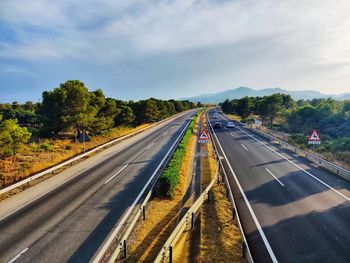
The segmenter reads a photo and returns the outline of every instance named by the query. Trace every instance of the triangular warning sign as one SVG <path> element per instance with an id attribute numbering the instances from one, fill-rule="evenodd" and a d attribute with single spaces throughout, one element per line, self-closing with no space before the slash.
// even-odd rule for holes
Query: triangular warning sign
<path id="1" fill-rule="evenodd" d="M 205 130 L 203 130 L 200 135 L 198 139 L 199 144 L 200 143 L 204 143 L 208 142 L 209 138 L 208 132 Z"/>
<path id="2" fill-rule="evenodd" d="M 311 141 L 319 141 L 321 140 L 317 130 L 313 130 L 313 131 L 309 137 L 308 140 Z"/>
<path id="3" fill-rule="evenodd" d="M 201 133 L 200 137 L 198 138 L 201 139 L 208 139 L 209 137 L 206 130 L 203 130 Z"/>

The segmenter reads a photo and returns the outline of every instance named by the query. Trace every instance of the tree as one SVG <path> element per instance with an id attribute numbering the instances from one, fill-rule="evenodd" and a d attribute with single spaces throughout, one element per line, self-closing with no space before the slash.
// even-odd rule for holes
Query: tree
<path id="1" fill-rule="evenodd" d="M 158 109 L 157 104 L 155 99 L 152 98 L 147 100 L 142 100 L 138 102 L 133 105 L 134 109 L 133 108 L 136 117 L 135 119 L 135 123 L 137 124 L 150 123 L 155 122 L 159 120 L 160 116 Z"/>
<path id="2" fill-rule="evenodd" d="M 31 132 L 28 132 L 27 128 L 21 128 L 18 124 L 17 120 L 13 119 L 12 119 L 1 121 L 2 118 L 0 118 L 1 123 L 0 124 L 0 148 L 2 152 L 1 153 L 2 155 L 9 156 L 14 154 L 22 147 L 24 143 L 27 143 L 31 136 Z"/>
<path id="3" fill-rule="evenodd" d="M 96 116 L 94 117 L 92 122 L 87 128 L 92 131 L 97 133 L 101 133 L 113 128 L 115 123 L 114 120 L 115 116 L 121 111 L 116 107 L 116 100 L 109 98 L 106 99 L 101 89 L 96 91 L 91 93 L 90 105 L 93 107 L 95 112 L 97 112 Z"/>
<path id="4" fill-rule="evenodd" d="M 94 118 L 98 111 L 98 107 L 90 106 L 90 99 L 91 97 L 87 89 L 84 84 L 78 80 L 71 80 L 59 85 L 61 86 L 51 91 L 45 91 L 43 94 L 43 100 L 40 109 L 40 113 L 44 124 L 47 129 L 55 133 L 59 133 L 61 131 L 71 131 L 74 129 L 87 129 L 94 120 Z"/>
<path id="5" fill-rule="evenodd" d="M 282 105 L 283 101 L 281 94 L 280 94 L 276 93 L 278 94 L 273 94 L 270 96 L 263 97 L 263 105 L 266 109 L 266 111 L 262 111 L 266 114 L 270 121 L 270 128 L 272 128 L 273 122 L 273 121 L 280 113 L 282 109 Z"/>
<path id="6" fill-rule="evenodd" d="M 233 112 L 232 102 L 227 99 L 222 103 L 221 107 L 223 111 L 223 112 L 228 113 L 229 113 L 229 114 Z"/>
<path id="7" fill-rule="evenodd" d="M 128 125 L 132 124 L 135 119 L 135 116 L 133 112 L 132 108 L 127 105 L 121 105 L 119 109 L 119 111 L 120 111 L 118 115 L 117 114 L 114 120 L 115 124 L 116 125 Z"/>
<path id="8" fill-rule="evenodd" d="M 253 103 L 252 98 L 246 96 L 245 98 L 239 99 L 237 104 L 236 111 L 239 116 L 243 118 L 247 118 L 252 112 Z"/>

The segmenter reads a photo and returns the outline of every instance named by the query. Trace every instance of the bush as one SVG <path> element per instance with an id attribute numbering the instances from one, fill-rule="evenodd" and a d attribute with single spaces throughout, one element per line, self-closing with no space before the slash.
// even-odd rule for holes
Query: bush
<path id="1" fill-rule="evenodd" d="M 5 157 L 9 157 L 14 155 L 14 153 L 12 149 L 6 148 L 3 152 L 3 156 Z"/>
<path id="2" fill-rule="evenodd" d="M 72 145 L 66 145 L 65 148 L 67 150 L 71 150 L 72 149 Z"/>
<path id="3" fill-rule="evenodd" d="M 34 151 L 35 152 L 40 152 L 41 150 L 41 146 L 38 144 L 34 142 L 29 144 L 30 149 Z"/>
<path id="4" fill-rule="evenodd" d="M 193 133 L 194 126 L 195 122 L 195 116 L 191 122 L 186 131 L 186 132 L 177 148 L 173 154 L 172 157 L 167 166 L 162 173 L 160 177 L 158 182 L 156 191 L 159 196 L 164 197 L 171 198 L 179 182 L 182 163 L 186 152 L 186 148 Z"/>
<path id="5" fill-rule="evenodd" d="M 51 151 L 52 149 L 52 145 L 51 145 L 47 143 L 44 143 L 40 145 L 40 148 L 45 151 Z"/>

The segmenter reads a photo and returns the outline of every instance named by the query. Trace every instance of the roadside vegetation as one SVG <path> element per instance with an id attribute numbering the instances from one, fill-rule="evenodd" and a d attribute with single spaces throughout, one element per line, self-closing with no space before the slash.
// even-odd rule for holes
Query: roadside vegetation
<path id="1" fill-rule="evenodd" d="M 84 151 L 84 146 L 82 142 L 82 133 L 84 140 L 88 136 L 91 141 L 85 143 L 85 149 L 88 150 L 106 142 L 171 116 L 177 113 L 199 106 L 189 101 L 161 100 L 152 98 L 138 101 L 124 101 L 106 97 L 101 89 L 90 92 L 80 80 L 69 80 L 53 90 L 42 92 L 42 102 L 38 103 L 28 102 L 21 104 L 17 102 L 0 104 L 0 188 L 20 180 L 25 177 L 38 172 L 72 157 Z"/>
<path id="2" fill-rule="evenodd" d="M 287 133 L 287 141 L 303 149 L 307 149 L 311 147 L 307 143 L 308 137 L 311 133 L 313 129 L 317 129 L 320 133 L 322 141 L 322 145 L 315 147 L 315 151 L 320 155 L 330 161 L 337 161 L 341 162 L 348 167 L 350 166 L 350 100 L 341 101 L 337 101 L 333 99 L 294 100 L 288 95 L 280 94 L 274 94 L 270 96 L 258 97 L 245 97 L 241 99 L 229 100 L 224 101 L 221 105 L 223 112 L 230 114 L 238 115 L 245 122 L 252 123 L 256 117 L 261 120 L 263 124 L 263 128 L 266 128 L 273 132 Z"/>
<path id="3" fill-rule="evenodd" d="M 157 194 L 162 197 L 166 197 L 169 198 L 173 197 L 174 192 L 180 180 L 182 165 L 184 159 L 186 154 L 186 150 L 190 140 L 193 135 L 194 128 L 196 120 L 198 113 L 194 118 L 189 125 L 180 143 L 174 153 L 170 161 L 167 166 L 162 173 L 159 179 L 157 187 Z"/>
<path id="4" fill-rule="evenodd" d="M 196 143 L 196 134 L 198 127 L 199 116 L 197 115 L 193 120 L 187 130 L 186 134 L 178 148 L 183 147 L 183 151 L 184 155 L 178 169 L 172 171 L 177 173 L 177 183 L 171 194 L 171 199 L 167 191 L 162 191 L 163 195 L 158 194 L 149 202 L 146 214 L 146 220 L 141 222 L 136 228 L 132 235 L 129 250 L 129 256 L 127 261 L 132 262 L 152 262 L 171 233 L 176 226 L 181 209 L 181 202 L 186 191 L 187 185 L 191 179 L 190 176 L 192 171 L 193 155 Z"/>

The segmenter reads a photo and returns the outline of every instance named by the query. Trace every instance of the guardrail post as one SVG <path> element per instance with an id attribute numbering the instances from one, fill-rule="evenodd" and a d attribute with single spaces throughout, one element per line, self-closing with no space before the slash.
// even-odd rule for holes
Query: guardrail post
<path id="1" fill-rule="evenodd" d="M 123 241 L 124 258 L 125 260 L 127 257 L 127 241 L 125 238 Z"/>
<path id="2" fill-rule="evenodd" d="M 146 218 L 146 209 L 145 205 L 143 206 L 142 207 L 142 212 L 143 220 L 147 219 Z"/>
<path id="3" fill-rule="evenodd" d="M 172 263 L 173 255 L 173 248 L 171 245 L 169 248 L 169 263 Z"/>
<path id="4" fill-rule="evenodd" d="M 243 258 L 246 258 L 246 254 L 247 250 L 246 243 L 244 242 L 242 242 L 242 254 Z"/>
<path id="5" fill-rule="evenodd" d="M 193 213 L 192 211 L 191 218 L 191 231 L 194 229 L 195 215 L 194 211 Z"/>

